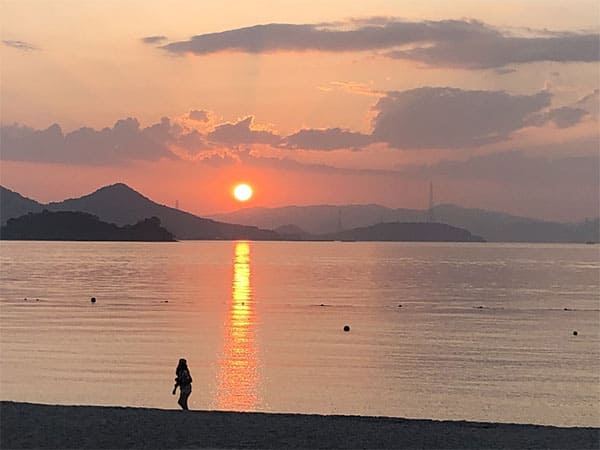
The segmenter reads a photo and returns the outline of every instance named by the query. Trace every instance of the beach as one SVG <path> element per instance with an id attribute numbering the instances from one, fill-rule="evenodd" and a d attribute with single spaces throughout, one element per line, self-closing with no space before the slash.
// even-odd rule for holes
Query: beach
<path id="1" fill-rule="evenodd" d="M 324 415 L 187 411 L 116 407 L 46 405 L 3 401 L 0 405 L 0 445 L 2 449 L 22 448 L 101 449 L 136 449 L 251 448 L 431 448 L 457 449 L 472 448 L 507 449 L 597 449 L 600 444 L 600 428 L 566 428 L 546 426 L 455 421 L 418 420 L 398 418 Z"/>

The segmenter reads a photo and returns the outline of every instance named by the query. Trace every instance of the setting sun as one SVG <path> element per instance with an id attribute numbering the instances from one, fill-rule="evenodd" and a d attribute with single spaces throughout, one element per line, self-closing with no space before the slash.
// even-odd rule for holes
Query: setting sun
<path id="1" fill-rule="evenodd" d="M 233 195 L 235 199 L 239 201 L 244 202 L 248 200 L 252 197 L 253 193 L 253 191 L 252 187 L 247 184 L 239 184 L 237 185 L 236 185 L 233 191 Z"/>

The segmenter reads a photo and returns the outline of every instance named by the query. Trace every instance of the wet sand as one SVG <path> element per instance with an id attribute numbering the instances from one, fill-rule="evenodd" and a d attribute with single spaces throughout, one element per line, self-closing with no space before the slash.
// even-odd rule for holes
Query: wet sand
<path id="1" fill-rule="evenodd" d="M 600 447 L 600 428 L 563 428 L 547 426 L 405 419 L 399 418 L 286 414 L 164 410 L 155 409 L 85 406 L 62 406 L 7 402 L 0 402 L 0 448 L 107 449 L 136 448 L 145 449 L 242 448 L 382 448 L 501 449 L 596 449 Z"/>

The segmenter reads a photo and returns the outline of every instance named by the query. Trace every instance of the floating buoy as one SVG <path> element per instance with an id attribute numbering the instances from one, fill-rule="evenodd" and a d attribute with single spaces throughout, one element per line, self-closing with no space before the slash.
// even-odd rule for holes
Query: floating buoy
<path id="1" fill-rule="evenodd" d="M 94 297 L 91 298 L 91 303 L 95 303 L 96 302 L 96 298 Z"/>
<path id="2" fill-rule="evenodd" d="M 398 307 L 401 308 L 402 306 L 402 304 L 399 304 Z"/>
<path id="3" fill-rule="evenodd" d="M 578 335 L 578 331 L 574 330 L 576 331 L 573 331 L 573 335 L 576 336 Z"/>
<path id="4" fill-rule="evenodd" d="M 343 329 L 345 332 L 349 332 L 350 331 L 350 327 L 349 325 L 345 325 Z"/>

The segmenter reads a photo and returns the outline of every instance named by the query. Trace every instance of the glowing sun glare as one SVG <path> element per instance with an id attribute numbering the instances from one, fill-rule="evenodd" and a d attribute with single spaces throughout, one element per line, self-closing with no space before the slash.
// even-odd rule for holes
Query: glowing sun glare
<path id="1" fill-rule="evenodd" d="M 247 184 L 239 184 L 233 189 L 233 194 L 236 200 L 243 202 L 247 201 L 248 200 L 252 197 L 253 193 L 252 187 Z"/>

